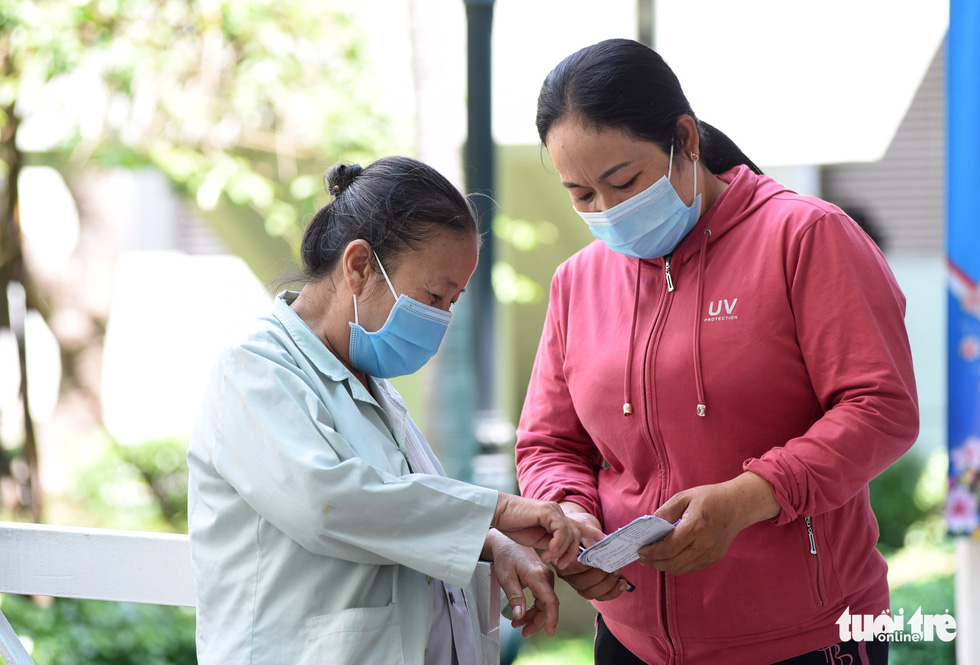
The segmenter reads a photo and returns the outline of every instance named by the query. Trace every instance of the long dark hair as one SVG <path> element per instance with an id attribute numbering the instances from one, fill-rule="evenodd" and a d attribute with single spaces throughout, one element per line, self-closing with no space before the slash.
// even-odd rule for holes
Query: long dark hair
<path id="1" fill-rule="evenodd" d="M 609 39 L 579 50 L 566 58 L 549 73 L 542 86 L 538 100 L 536 124 L 540 140 L 546 146 L 548 133 L 554 123 L 572 114 L 591 127 L 620 129 L 636 139 L 655 143 L 665 152 L 669 152 L 671 145 L 680 145 L 677 129 L 678 120 L 684 115 L 691 115 L 697 125 L 700 143 L 700 160 L 714 174 L 722 173 L 743 163 L 759 174 L 763 173 L 725 134 L 696 117 L 676 76 L 658 53 L 638 42 L 625 39 Z"/>
<path id="2" fill-rule="evenodd" d="M 416 250 L 444 229 L 474 234 L 479 242 L 479 229 L 473 209 L 469 201 L 452 183 L 433 168 L 415 159 L 395 156 L 380 159 L 363 168 L 356 164 L 337 164 L 324 175 L 327 189 L 334 198 L 317 212 L 305 232 L 301 246 L 301 257 L 307 279 L 317 281 L 330 273 L 340 260 L 349 243 L 358 239 L 365 239 L 377 255 L 382 256 L 386 270 L 393 272 L 406 252 Z"/>

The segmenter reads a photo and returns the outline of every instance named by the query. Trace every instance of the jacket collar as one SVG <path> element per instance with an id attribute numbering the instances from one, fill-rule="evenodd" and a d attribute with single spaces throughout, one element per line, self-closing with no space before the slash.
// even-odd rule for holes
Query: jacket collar
<path id="1" fill-rule="evenodd" d="M 323 342 L 289 305 L 299 296 L 298 292 L 285 290 L 276 296 L 273 307 L 274 314 L 296 345 L 321 373 L 329 379 L 336 382 L 346 382 L 352 398 L 379 406 L 391 419 L 395 425 L 396 441 L 401 445 L 404 435 L 404 424 L 407 417 L 407 409 L 402 401 L 390 388 L 386 380 L 367 376 L 373 392 L 378 397 L 377 401 L 360 381 L 326 346 Z"/>
<path id="2" fill-rule="evenodd" d="M 273 307 L 273 313 L 296 344 L 317 368 L 322 373 L 333 381 L 339 382 L 350 379 L 356 383 L 360 383 L 348 368 L 344 366 L 305 322 L 291 309 L 290 305 L 300 293 L 286 290 L 276 296 Z"/>

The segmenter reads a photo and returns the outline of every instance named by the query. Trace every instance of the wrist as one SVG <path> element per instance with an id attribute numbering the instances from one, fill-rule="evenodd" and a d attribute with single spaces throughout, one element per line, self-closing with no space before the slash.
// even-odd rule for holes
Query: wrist
<path id="1" fill-rule="evenodd" d="M 499 524 L 500 518 L 506 509 L 508 499 L 510 495 L 506 493 L 498 491 L 498 500 L 490 524 L 491 528 L 495 527 Z"/>
<path id="2" fill-rule="evenodd" d="M 495 553 L 500 544 L 501 539 L 506 538 L 505 536 L 494 528 L 489 528 L 480 557 L 484 561 L 494 561 L 495 557 Z"/>
<path id="3" fill-rule="evenodd" d="M 777 517 L 781 513 L 781 508 L 775 497 L 772 485 L 764 478 L 750 471 L 746 471 L 739 476 L 732 480 L 738 503 L 742 508 L 742 528 Z"/>
<path id="4" fill-rule="evenodd" d="M 590 511 L 577 502 L 565 500 L 560 502 L 558 504 L 565 515 L 580 514 L 585 514 L 595 517 Z"/>

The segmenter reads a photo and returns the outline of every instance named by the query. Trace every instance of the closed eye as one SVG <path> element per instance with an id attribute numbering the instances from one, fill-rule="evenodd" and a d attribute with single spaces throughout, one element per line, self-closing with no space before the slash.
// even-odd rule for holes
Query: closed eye
<path id="1" fill-rule="evenodd" d="M 638 173 L 632 178 L 627 182 L 621 185 L 615 185 L 614 187 L 619 190 L 624 190 L 628 189 L 635 184 L 640 174 Z"/>

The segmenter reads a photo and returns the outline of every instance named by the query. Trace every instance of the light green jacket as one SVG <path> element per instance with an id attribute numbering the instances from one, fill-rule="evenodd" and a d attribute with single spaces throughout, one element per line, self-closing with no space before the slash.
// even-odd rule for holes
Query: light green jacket
<path id="1" fill-rule="evenodd" d="M 275 299 L 273 315 L 262 318 L 245 340 L 223 352 L 215 366 L 202 412 L 189 448 L 189 530 L 198 593 L 197 642 L 200 665 L 422 664 L 431 622 L 433 578 L 469 588 L 497 501 L 497 492 L 440 476 L 412 474 L 406 457 L 405 438 L 408 428 L 418 432 L 401 399 L 386 381 L 371 378 L 373 392 L 385 395 L 386 411 L 290 308 L 282 294 Z M 497 663 L 497 646 L 492 639 L 477 637 L 478 663 Z M 480 635 L 472 587 L 465 595 L 476 635 Z M 443 469 L 425 446 L 437 469 Z"/>

